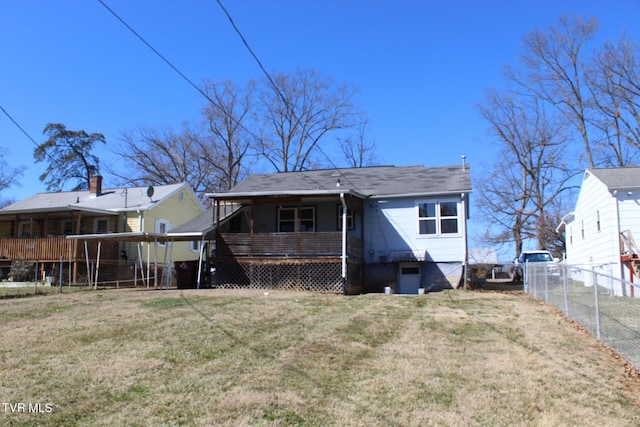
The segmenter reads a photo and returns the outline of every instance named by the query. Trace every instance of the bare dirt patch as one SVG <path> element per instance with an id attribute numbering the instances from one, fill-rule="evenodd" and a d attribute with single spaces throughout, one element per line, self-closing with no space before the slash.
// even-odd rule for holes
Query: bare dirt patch
<path id="1" fill-rule="evenodd" d="M 511 425 L 638 425 L 640 421 L 640 382 L 612 353 L 568 322 L 549 307 L 521 294 L 452 291 L 416 296 L 365 295 L 350 297 L 309 293 L 217 290 L 185 291 L 110 290 L 0 301 L 0 395 L 4 403 L 50 403 L 52 411 L 16 412 L 13 405 L 0 407 L 0 423 L 7 425 L 253 425 Z"/>

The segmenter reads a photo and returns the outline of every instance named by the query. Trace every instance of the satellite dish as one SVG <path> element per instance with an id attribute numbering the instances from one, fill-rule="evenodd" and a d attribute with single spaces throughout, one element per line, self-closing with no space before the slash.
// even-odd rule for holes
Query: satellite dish
<path id="1" fill-rule="evenodd" d="M 154 189 L 153 186 L 149 186 L 146 193 L 149 198 L 151 198 L 152 197 L 154 193 Z"/>

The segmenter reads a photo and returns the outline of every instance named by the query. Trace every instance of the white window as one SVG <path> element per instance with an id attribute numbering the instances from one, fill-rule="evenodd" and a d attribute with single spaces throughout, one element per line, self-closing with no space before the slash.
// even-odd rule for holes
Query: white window
<path id="1" fill-rule="evenodd" d="M 191 241 L 190 244 L 190 250 L 194 252 L 200 252 L 201 245 L 201 241 L 199 240 L 197 241 Z"/>
<path id="2" fill-rule="evenodd" d="M 315 231 L 315 207 L 311 206 L 304 207 L 279 207 L 278 212 L 278 232 L 294 232 L 296 222 L 299 221 L 301 232 L 311 232 Z"/>
<path id="3" fill-rule="evenodd" d="M 171 222 L 163 219 L 156 219 L 155 224 L 155 233 L 161 234 L 165 234 L 171 230 Z M 165 242 L 158 242 L 158 245 L 163 246 L 167 245 L 166 244 Z"/>
<path id="4" fill-rule="evenodd" d="M 352 209 L 348 208 L 347 209 L 346 217 L 347 223 L 347 229 L 349 230 L 353 230 L 355 226 L 354 221 L 353 213 Z M 342 215 L 343 205 L 339 204 L 337 209 L 338 213 L 337 218 L 337 228 L 338 230 L 342 230 Z"/>
<path id="5" fill-rule="evenodd" d="M 431 201 L 429 202 L 422 202 L 418 203 L 418 213 L 419 235 L 435 235 L 458 234 L 459 226 L 458 203 L 455 201 Z"/>

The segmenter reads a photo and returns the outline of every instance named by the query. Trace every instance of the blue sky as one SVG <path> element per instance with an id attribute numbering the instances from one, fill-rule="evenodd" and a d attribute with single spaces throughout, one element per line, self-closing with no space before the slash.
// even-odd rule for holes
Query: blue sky
<path id="1" fill-rule="evenodd" d="M 485 88 L 501 85 L 501 67 L 517 63 L 523 36 L 531 30 L 548 28 L 563 14 L 597 18 L 600 22 L 602 39 L 618 39 L 624 30 L 632 40 L 640 41 L 640 3 L 636 0 L 437 1 L 395 0 L 226 0 L 222 2 L 267 70 L 289 72 L 301 68 L 313 68 L 341 82 L 356 84 L 360 90 L 355 100 L 370 118 L 370 138 L 376 143 L 381 164 L 439 166 L 459 163 L 463 154 L 473 169 L 491 161 L 491 145 L 475 107 L 482 99 Z M 110 160 L 109 144 L 117 142 L 121 131 L 142 126 L 179 128 L 181 121 L 198 119 L 205 100 L 95 0 L 0 0 L 0 105 L 38 142 L 44 142 L 42 131 L 48 122 L 64 123 L 68 129 L 104 133 L 108 146 L 98 152 L 104 162 Z M 263 76 L 215 0 L 104 0 L 117 14 L 195 83 L 230 79 L 239 84 Z M 10 149 L 8 163 L 25 168 L 20 184 L 2 193 L 0 197 L 19 200 L 46 188 L 38 179 L 46 165 L 33 163 L 34 144 L 0 112 L 0 146 Z"/>

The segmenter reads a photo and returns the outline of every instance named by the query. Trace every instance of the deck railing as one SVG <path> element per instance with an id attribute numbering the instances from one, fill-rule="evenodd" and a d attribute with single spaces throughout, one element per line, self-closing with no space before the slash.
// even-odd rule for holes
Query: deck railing
<path id="1" fill-rule="evenodd" d="M 342 253 L 342 232 L 299 232 L 297 233 L 223 233 L 219 235 L 216 256 L 221 257 L 285 257 L 289 258 L 320 257 L 340 257 Z M 347 239 L 347 257 L 358 259 L 362 258 L 363 246 L 360 240 L 348 234 Z"/>
<path id="2" fill-rule="evenodd" d="M 68 261 L 71 253 L 72 260 L 81 259 L 85 259 L 85 249 L 84 242 L 68 240 L 65 236 L 58 237 L 34 238 L 0 238 L 0 257 L 12 260 L 17 260 L 51 262 L 60 261 L 60 257 Z M 118 247 L 117 242 L 111 241 L 106 241 L 101 244 L 100 252 L 102 260 L 113 260 L 118 259 Z M 93 241 L 88 241 L 87 247 L 90 259 L 96 259 L 98 242 Z"/>

